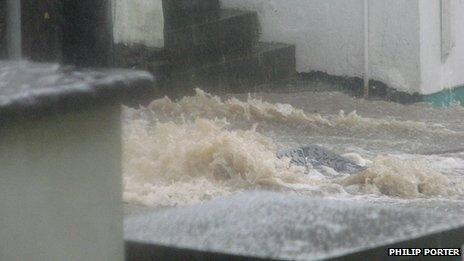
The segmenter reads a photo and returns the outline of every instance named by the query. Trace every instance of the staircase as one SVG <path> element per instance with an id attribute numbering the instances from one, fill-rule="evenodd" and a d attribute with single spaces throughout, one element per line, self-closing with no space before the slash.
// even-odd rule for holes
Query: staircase
<path id="1" fill-rule="evenodd" d="M 161 49 L 138 46 L 115 46 L 115 58 L 116 66 L 149 70 L 163 82 L 163 94 L 174 94 L 183 95 L 188 93 L 196 87 L 215 93 L 252 91 L 256 86 L 286 80 L 293 77 L 295 73 L 295 46 L 286 44 L 259 42 L 259 25 L 256 11 L 249 11 L 220 9 L 218 0 L 164 0 L 163 5 L 165 20 L 165 48 Z"/>

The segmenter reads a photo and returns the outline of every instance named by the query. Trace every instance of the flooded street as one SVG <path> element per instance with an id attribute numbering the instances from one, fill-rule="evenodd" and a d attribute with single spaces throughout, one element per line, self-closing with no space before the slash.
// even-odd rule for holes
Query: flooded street
<path id="1" fill-rule="evenodd" d="M 126 238 L 191 248 L 278 258 L 303 259 L 335 255 L 455 227 L 464 223 L 464 116 L 464 107 L 435 108 L 425 104 L 404 105 L 388 102 L 353 98 L 340 92 L 303 91 L 282 93 L 277 92 L 214 96 L 197 89 L 196 95 L 175 101 L 166 98 L 154 101 L 146 108 L 124 110 L 124 199 L 126 203 Z M 356 174 L 339 173 L 327 167 L 319 168 L 291 166 L 288 159 L 278 159 L 275 155 L 278 149 L 312 144 L 322 146 L 348 158 L 368 169 Z"/>
<path id="2" fill-rule="evenodd" d="M 450 0 L 431 1 L 217 0 L 184 0 L 28 1 L 0 0 L 0 210 L 0 260 L 327 260 L 383 260 L 390 257 L 411 260 L 433 257 L 455 260 L 464 252 L 464 38 L 464 1 Z"/>
<path id="3" fill-rule="evenodd" d="M 315 93 L 307 92 L 280 94 L 258 93 L 246 96 L 221 99 L 198 89 L 196 95 L 173 101 L 167 98 L 157 100 L 141 110 L 126 109 L 124 130 L 125 160 L 125 199 L 129 202 L 140 203 L 151 206 L 169 206 L 193 203 L 249 189 L 265 189 L 294 192 L 313 195 L 339 195 L 345 198 L 349 195 L 386 196 L 405 198 L 433 197 L 462 198 L 464 162 L 463 158 L 464 138 L 463 123 L 458 120 L 464 117 L 464 109 L 460 107 L 446 108 L 434 108 L 427 105 L 404 105 L 379 101 L 358 100 L 340 93 Z M 360 165 L 368 167 L 366 171 L 353 175 L 338 173 L 331 168 L 319 169 L 290 166 L 285 159 L 277 159 L 275 154 L 278 149 L 312 144 L 323 146 L 349 158 Z"/>

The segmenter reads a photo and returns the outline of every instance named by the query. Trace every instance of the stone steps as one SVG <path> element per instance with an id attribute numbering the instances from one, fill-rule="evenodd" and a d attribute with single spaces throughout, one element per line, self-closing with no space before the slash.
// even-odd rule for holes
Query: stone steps
<path id="1" fill-rule="evenodd" d="M 185 71 L 171 72 L 172 85 L 176 88 L 187 88 L 198 87 L 213 92 L 220 92 L 225 91 L 234 92 L 249 91 L 250 87 L 266 84 L 291 78 L 295 75 L 295 47 L 291 45 L 279 43 L 270 43 L 260 42 L 249 54 L 233 54 L 224 56 L 224 60 L 216 63 L 208 63 Z"/>
<path id="2" fill-rule="evenodd" d="M 174 29 L 167 29 L 165 33 L 165 47 L 171 54 L 173 64 L 177 67 L 196 66 L 201 63 L 213 61 L 221 58 L 225 55 L 232 53 L 246 53 L 251 51 L 257 43 L 259 35 L 257 16 L 255 12 L 248 11 L 228 10 L 221 10 L 216 14 L 211 14 L 204 16 L 202 21 L 193 20 L 188 25 Z"/>
<path id="3" fill-rule="evenodd" d="M 295 46 L 281 43 L 271 43 L 259 42 L 259 24 L 256 12 L 239 10 L 219 9 L 218 0 L 173 0 L 172 2 L 165 0 L 167 4 L 163 7 L 165 15 L 165 47 L 161 49 L 138 46 L 128 46 L 116 45 L 115 50 L 115 56 L 116 66 L 147 70 L 151 72 L 160 80 L 164 80 L 162 87 L 163 93 L 172 96 L 179 96 L 191 93 L 194 87 L 198 87 L 214 93 L 250 91 L 258 85 L 264 85 L 287 80 L 295 75 Z"/>
<path id="4" fill-rule="evenodd" d="M 163 10 L 166 27 L 166 29 L 178 28 L 187 25 L 191 24 L 191 21 L 194 20 L 198 22 L 208 18 L 209 16 L 218 15 L 220 8 L 219 0 L 163 0 Z"/>

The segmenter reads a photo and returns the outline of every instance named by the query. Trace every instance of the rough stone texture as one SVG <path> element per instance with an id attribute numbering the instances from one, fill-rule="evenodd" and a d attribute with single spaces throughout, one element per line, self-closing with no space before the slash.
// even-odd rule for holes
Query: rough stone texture
<path id="1" fill-rule="evenodd" d="M 192 249 L 181 248 L 170 246 L 165 246 L 143 242 L 126 241 L 126 260 L 131 261 L 170 260 L 217 260 L 240 261 L 276 260 L 278 259 L 260 258 L 255 256 L 235 255 L 224 253 Z M 449 248 L 453 246 L 460 249 L 459 243 L 463 241 L 464 227 L 444 231 L 413 239 L 403 241 L 396 243 L 363 250 L 351 253 L 346 253 L 325 258 L 325 260 L 339 261 L 352 260 L 392 260 L 386 254 L 389 248 L 422 248 L 426 247 L 435 248 Z M 437 257 L 430 257 L 431 260 Z M 453 260 L 460 260 L 458 257 Z"/>
<path id="2" fill-rule="evenodd" d="M 223 253 L 191 249 L 179 248 L 167 246 L 161 246 L 159 245 L 141 242 L 135 242 L 129 241 L 125 243 L 126 261 L 142 261 L 165 260 L 177 260 L 181 261 L 186 260 L 198 261 L 207 260 L 216 260 L 239 261 L 262 261 L 266 260 L 269 261 L 274 259 L 263 258 L 241 255 L 235 255 Z"/>
<path id="3" fill-rule="evenodd" d="M 249 192 L 196 205 L 156 211 L 148 214 L 125 218 L 125 234 L 126 240 L 170 247 L 174 254 L 176 248 L 184 248 L 194 250 L 270 258 L 297 260 L 320 259 L 334 257 L 435 233 L 454 229 L 463 225 L 462 217 L 463 213 L 462 202 L 457 201 L 435 200 L 432 204 L 428 202 L 392 203 L 387 202 L 362 202 L 355 200 L 328 198 L 310 198 L 302 196 L 263 192 Z M 451 244 L 448 239 L 446 247 L 460 247 L 464 241 L 463 234 L 456 234 Z M 429 240 L 427 245 L 423 243 L 421 247 L 445 247 L 442 243 Z"/>
<path id="4" fill-rule="evenodd" d="M 120 102 L 145 95 L 156 91 L 153 76 L 145 72 L 122 70 L 92 70 L 76 69 L 70 66 L 61 66 L 54 64 L 40 64 L 28 62 L 0 62 L 0 121 L 27 115 L 32 116 L 38 116 L 58 110 L 75 110 L 85 105 L 105 103 Z"/>

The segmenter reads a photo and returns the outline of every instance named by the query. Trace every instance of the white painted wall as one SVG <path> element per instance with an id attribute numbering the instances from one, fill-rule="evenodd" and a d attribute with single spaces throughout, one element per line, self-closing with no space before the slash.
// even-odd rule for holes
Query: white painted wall
<path id="1" fill-rule="evenodd" d="M 445 88 L 451 88 L 462 85 L 464 84 L 464 17 L 464 0 L 451 0 L 451 14 L 451 40 L 454 46 L 448 58 L 445 62 L 442 79 L 446 79 L 442 81 Z"/>
<path id="2" fill-rule="evenodd" d="M 420 22 L 419 15 L 418 0 L 369 0 L 369 51 L 370 55 L 369 60 L 370 75 L 371 79 L 379 80 L 399 90 L 412 93 L 420 91 L 420 49 L 419 30 Z"/>
<path id="3" fill-rule="evenodd" d="M 464 15 L 464 0 L 369 0 L 369 59 L 370 75 L 372 79 L 379 80 L 394 88 L 411 93 L 416 92 L 428 94 L 440 91 L 444 88 L 450 88 L 464 84 L 464 74 L 460 72 L 464 66 Z M 297 70 L 301 72 L 322 71 L 333 75 L 362 77 L 364 72 L 363 15 L 363 0 L 221 0 L 224 8 L 237 8 L 257 11 L 262 29 L 261 40 L 266 41 L 277 41 L 296 45 Z M 164 21 L 162 11 L 162 0 L 113 0 L 114 16 L 114 37 L 116 43 L 133 44 L 142 44 L 153 47 L 164 47 Z M 454 46 L 447 60 L 443 64 L 441 58 L 441 1 L 450 1 L 450 33 Z"/>
<path id="4" fill-rule="evenodd" d="M 296 45 L 297 59 L 297 70 L 301 72 L 316 71 L 324 71 L 330 74 L 341 75 L 361 76 L 363 69 L 363 0 L 285 0 L 222 0 L 223 7 L 257 10 L 262 29 L 262 41 L 277 41 Z"/>
<path id="5" fill-rule="evenodd" d="M 440 0 L 369 0 L 369 51 L 370 55 L 369 60 L 371 78 L 381 81 L 396 89 L 412 93 L 417 92 L 427 94 L 439 91 L 448 86 L 456 86 L 464 83 L 464 73 L 459 73 L 464 67 L 464 0 L 443 0 L 451 2 L 451 29 L 455 46 L 445 64 L 441 65 L 441 29 Z M 364 56 L 363 36 L 363 0 L 222 0 L 222 7 L 257 10 L 262 28 L 262 41 L 278 41 L 297 45 L 297 68 L 298 72 L 322 71 L 335 75 L 362 77 Z"/>
<path id="6" fill-rule="evenodd" d="M 447 58 L 443 62 L 441 55 L 441 13 L 436 11 L 440 9 L 440 0 L 430 0 L 426 1 L 420 1 L 421 19 L 421 64 L 422 92 L 428 94 L 462 85 L 464 84 L 464 15 L 464 0 L 443 0 L 449 1 L 450 7 L 450 13 L 446 14 L 450 17 L 450 33 L 449 35 L 452 47 Z"/>
<path id="7" fill-rule="evenodd" d="M 164 20 L 162 6 L 162 0 L 113 0 L 113 23 L 114 27 L 113 31 L 115 43 L 132 44 L 142 44 L 151 47 L 164 47 Z"/>
<path id="8" fill-rule="evenodd" d="M 440 5 L 440 0 L 429 0 L 420 2 L 420 8 L 422 15 L 420 21 L 421 24 L 420 33 L 421 64 L 421 78 L 423 79 L 422 88 L 426 94 L 440 91 L 442 87 L 441 56 L 441 30 L 440 26 L 441 22 Z"/>

